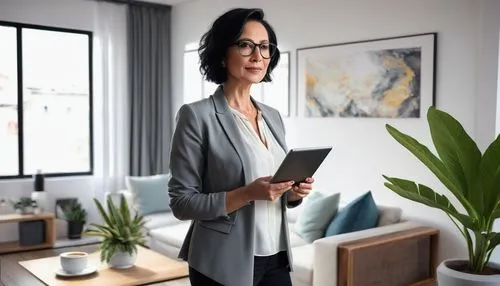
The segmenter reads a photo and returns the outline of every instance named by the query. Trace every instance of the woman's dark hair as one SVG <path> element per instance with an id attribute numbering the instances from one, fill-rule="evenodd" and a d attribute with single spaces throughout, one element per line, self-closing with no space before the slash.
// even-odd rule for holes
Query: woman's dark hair
<path id="1" fill-rule="evenodd" d="M 200 57 L 200 70 L 207 80 L 219 84 L 224 83 L 227 79 L 227 71 L 223 64 L 227 51 L 232 44 L 236 42 L 241 35 L 244 25 L 249 21 L 256 21 L 261 23 L 267 31 L 270 43 L 277 45 L 277 38 L 273 29 L 268 22 L 264 20 L 264 12 L 260 9 L 253 9 L 237 8 L 228 11 L 215 20 L 210 29 L 202 37 L 200 41 L 200 46 L 198 50 Z M 271 78 L 270 74 L 279 62 L 280 54 L 278 49 L 270 60 L 267 72 L 262 81 L 265 82 L 270 82 Z"/>

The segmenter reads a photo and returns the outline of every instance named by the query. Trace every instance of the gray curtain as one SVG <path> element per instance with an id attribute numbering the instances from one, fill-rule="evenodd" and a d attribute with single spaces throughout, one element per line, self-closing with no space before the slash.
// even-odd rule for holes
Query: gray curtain
<path id="1" fill-rule="evenodd" d="M 171 104 L 170 41 L 171 8 L 167 6 L 159 8 L 136 5 L 129 5 L 128 21 L 129 85 L 130 90 L 129 94 L 130 134 L 130 159 L 129 174 L 135 176 L 141 176 L 168 173 L 169 152 L 171 135 Z"/>

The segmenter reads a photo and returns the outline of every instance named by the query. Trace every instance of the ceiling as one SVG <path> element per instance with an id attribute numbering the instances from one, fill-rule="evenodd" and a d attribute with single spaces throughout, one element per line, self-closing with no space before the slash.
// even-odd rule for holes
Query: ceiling
<path id="1" fill-rule="evenodd" d="M 143 2 L 148 2 L 161 4 L 170 5 L 174 5 L 189 2 L 194 1 L 196 0 L 140 0 Z"/>

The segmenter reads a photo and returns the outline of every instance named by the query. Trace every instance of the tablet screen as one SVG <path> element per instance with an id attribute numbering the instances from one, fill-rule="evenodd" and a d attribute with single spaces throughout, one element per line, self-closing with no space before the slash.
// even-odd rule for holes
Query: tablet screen
<path id="1" fill-rule="evenodd" d="M 276 172 L 273 176 L 270 182 L 273 183 L 283 182 L 293 180 L 297 184 L 305 181 L 306 177 L 312 177 L 322 163 L 333 147 L 316 147 L 314 148 L 299 148 L 291 149 L 287 154 L 285 158 Z"/>

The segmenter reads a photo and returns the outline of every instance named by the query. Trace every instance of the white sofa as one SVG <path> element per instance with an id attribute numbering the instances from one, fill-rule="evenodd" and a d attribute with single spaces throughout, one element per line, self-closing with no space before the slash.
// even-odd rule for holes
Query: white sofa
<path id="1" fill-rule="evenodd" d="M 388 234 L 419 227 L 419 223 L 412 221 L 401 221 L 402 210 L 396 207 L 378 205 L 380 213 L 378 224 L 375 228 L 322 238 L 310 243 L 306 243 L 294 230 L 294 225 L 301 212 L 301 206 L 287 210 L 289 225 L 291 246 L 292 246 L 294 270 L 291 274 L 293 286 L 338 286 L 337 276 L 338 264 L 337 266 L 338 246 L 345 243 Z M 145 226 L 146 246 L 171 258 L 177 259 L 180 248 L 190 225 L 190 221 L 181 221 L 174 217 L 172 212 L 163 212 L 144 216 L 147 222 Z M 127 190 L 120 190 L 117 197 L 121 194 L 125 195 L 130 206 L 135 205 L 132 193 Z M 342 208 L 345 203 L 340 203 Z"/>

